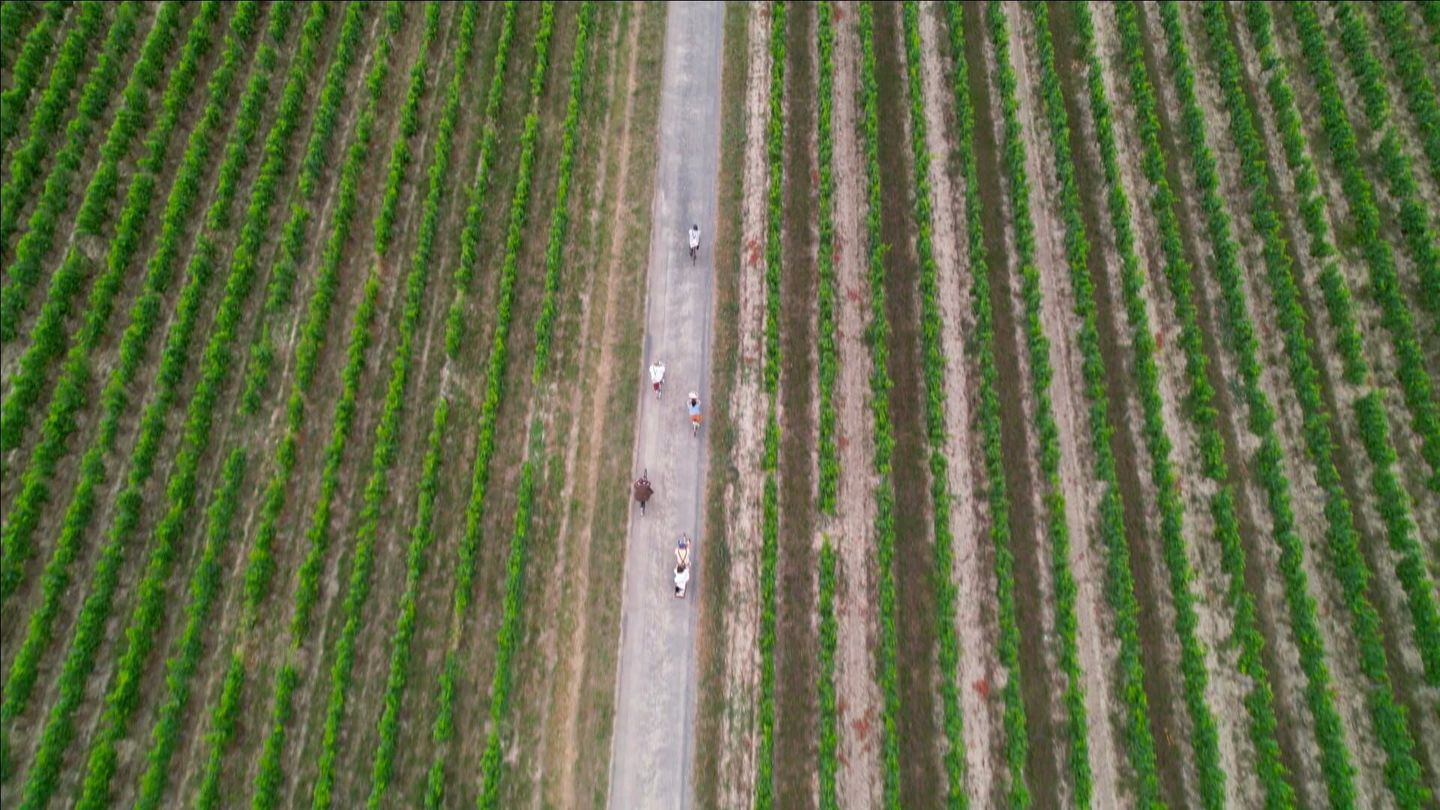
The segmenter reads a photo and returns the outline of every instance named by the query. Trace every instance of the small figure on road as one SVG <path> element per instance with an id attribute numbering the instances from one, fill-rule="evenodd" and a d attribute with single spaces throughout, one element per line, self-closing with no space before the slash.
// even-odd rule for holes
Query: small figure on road
<path id="1" fill-rule="evenodd" d="M 702 421 L 701 406 L 698 393 L 692 391 L 689 393 L 688 402 L 688 411 L 692 425 L 692 435 L 697 435 Z"/>
<path id="2" fill-rule="evenodd" d="M 661 360 L 658 359 L 653 362 L 649 368 L 650 379 L 656 398 L 660 399 L 665 370 L 665 366 Z"/>
<path id="3" fill-rule="evenodd" d="M 647 503 L 654 491 L 652 486 L 648 478 L 648 468 L 633 484 L 632 488 L 634 498 L 639 505 L 643 516 L 645 513 Z"/>
<path id="4" fill-rule="evenodd" d="M 690 542 L 687 534 L 682 533 L 681 537 L 677 544 L 675 552 L 677 562 L 674 572 L 674 580 L 675 586 L 674 595 L 677 599 L 685 596 L 686 586 L 690 577 L 688 559 Z"/>
<path id="5" fill-rule="evenodd" d="M 697 261 L 701 232 L 697 223 L 692 225 L 688 233 L 689 245 L 689 252 L 692 259 L 692 265 Z"/>

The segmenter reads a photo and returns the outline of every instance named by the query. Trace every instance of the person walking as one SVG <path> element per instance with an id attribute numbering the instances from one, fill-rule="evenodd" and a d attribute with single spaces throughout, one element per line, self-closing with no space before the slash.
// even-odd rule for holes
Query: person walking
<path id="1" fill-rule="evenodd" d="M 639 505 L 643 516 L 645 513 L 647 503 L 654 492 L 653 488 L 648 478 L 648 470 L 632 484 L 633 497 Z"/>

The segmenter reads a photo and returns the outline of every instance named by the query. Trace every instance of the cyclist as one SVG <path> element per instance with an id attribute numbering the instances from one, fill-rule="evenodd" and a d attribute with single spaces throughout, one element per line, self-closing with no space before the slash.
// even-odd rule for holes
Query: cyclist
<path id="1" fill-rule="evenodd" d="M 702 421 L 701 406 L 698 393 L 692 391 L 689 393 L 688 402 L 688 410 L 692 426 L 692 435 L 698 435 L 698 431 Z"/>
<path id="2" fill-rule="evenodd" d="M 657 359 L 649 368 L 650 379 L 657 400 L 660 396 L 665 372 L 665 366 L 661 360 Z"/>
<path id="3" fill-rule="evenodd" d="M 701 233 L 698 224 L 693 224 L 688 232 L 689 248 L 689 252 L 692 259 L 692 264 L 697 260 Z"/>

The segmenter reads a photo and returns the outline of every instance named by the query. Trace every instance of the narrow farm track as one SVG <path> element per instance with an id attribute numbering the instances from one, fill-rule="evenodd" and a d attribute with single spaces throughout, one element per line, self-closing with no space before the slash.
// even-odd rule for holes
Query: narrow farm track
<path id="1" fill-rule="evenodd" d="M 656 402 L 642 389 L 634 467 L 649 467 L 658 492 L 669 494 L 644 518 L 633 514 L 626 557 L 614 736 L 608 805 L 623 808 L 691 806 L 696 695 L 694 670 L 696 603 L 706 597 L 706 536 L 700 504 L 709 436 L 703 430 L 699 438 L 686 435 L 681 399 L 687 389 L 697 391 L 705 403 L 711 387 L 708 355 L 712 332 L 711 291 L 715 246 L 702 243 L 705 267 L 686 267 L 682 238 L 686 220 L 703 223 L 702 232 L 715 233 L 716 175 L 718 161 L 723 7 L 717 3 L 677 5 L 667 10 L 654 206 L 643 357 L 664 357 L 670 396 Z M 683 530 L 695 538 L 696 572 L 683 602 L 671 597 L 668 571 L 675 536 Z"/>

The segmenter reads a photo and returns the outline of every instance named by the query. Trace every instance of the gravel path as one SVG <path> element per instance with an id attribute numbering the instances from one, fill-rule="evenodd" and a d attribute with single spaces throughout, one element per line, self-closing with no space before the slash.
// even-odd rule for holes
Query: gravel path
<path id="1" fill-rule="evenodd" d="M 691 562 L 703 559 L 702 499 L 707 439 L 703 428 L 699 439 L 691 436 L 684 400 L 687 392 L 696 390 L 707 403 L 713 264 L 709 235 L 715 232 L 724 10 L 720 2 L 672 4 L 668 9 L 659 119 L 659 143 L 642 367 L 659 357 L 667 366 L 664 397 L 657 401 L 650 392 L 644 368 L 634 369 L 639 398 L 635 470 L 647 469 L 657 492 L 645 517 L 632 510 L 626 554 L 614 739 L 612 745 L 609 805 L 614 808 L 689 807 L 694 742 L 695 692 L 694 642 L 698 600 L 704 595 L 704 569 L 695 567 L 685 601 L 672 597 L 673 545 L 682 531 L 693 537 Z M 699 263 L 691 266 L 684 235 L 692 222 L 700 224 L 704 235 Z"/>

